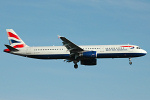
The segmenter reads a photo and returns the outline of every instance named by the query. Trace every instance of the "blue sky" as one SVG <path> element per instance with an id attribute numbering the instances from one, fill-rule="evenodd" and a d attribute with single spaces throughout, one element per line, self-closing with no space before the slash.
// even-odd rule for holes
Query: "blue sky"
<path id="1" fill-rule="evenodd" d="M 0 77 L 0 100 L 92 100 L 108 100 L 112 99 L 117 100 L 150 100 L 150 58 L 149 54 L 150 50 L 149 42 L 150 32 L 150 0 L 77 0 L 19 0 L 0 0 L 0 30 L 1 34 L 0 39 Z M 104 44 L 108 45 L 113 44 L 131 44 L 138 45 L 148 52 L 147 56 L 132 59 L 133 64 L 131 67 L 128 63 L 128 59 L 98 59 L 98 65 L 94 66 L 80 66 L 76 71 L 73 67 L 73 63 L 66 63 L 61 60 L 40 60 L 28 58 L 7 54 L 3 52 L 5 48 L 4 44 L 8 44 L 8 41 L 6 33 L 6 28 L 12 28 L 24 41 L 28 46 L 43 46 L 62 45 L 61 40 L 57 38 L 58 34 L 66 37 L 78 45 L 98 45 Z"/>

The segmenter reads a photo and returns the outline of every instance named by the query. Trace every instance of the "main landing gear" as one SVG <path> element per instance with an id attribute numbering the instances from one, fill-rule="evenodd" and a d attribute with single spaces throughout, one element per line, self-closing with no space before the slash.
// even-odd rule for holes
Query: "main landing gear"
<path id="1" fill-rule="evenodd" d="M 129 60 L 129 64 L 132 65 L 132 62 L 130 57 Z"/>
<path id="2" fill-rule="evenodd" d="M 77 69 L 78 67 L 77 63 L 76 65 L 75 63 L 74 68 Z"/>
<path id="3" fill-rule="evenodd" d="M 79 68 L 78 67 L 77 63 L 79 62 L 75 60 L 76 61 L 73 61 L 75 65 L 74 66 L 75 69 Z"/>

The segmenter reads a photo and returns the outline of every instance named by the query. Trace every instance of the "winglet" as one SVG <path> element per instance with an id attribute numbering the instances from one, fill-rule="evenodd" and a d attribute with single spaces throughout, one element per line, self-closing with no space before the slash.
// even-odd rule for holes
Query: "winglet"
<path id="1" fill-rule="evenodd" d="M 58 35 L 57 34 L 58 38 L 58 39 L 62 36 Z"/>

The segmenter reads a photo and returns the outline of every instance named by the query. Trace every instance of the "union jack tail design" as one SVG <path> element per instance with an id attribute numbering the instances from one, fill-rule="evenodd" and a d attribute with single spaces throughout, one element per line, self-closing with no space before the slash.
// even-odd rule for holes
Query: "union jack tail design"
<path id="1" fill-rule="evenodd" d="M 11 46 L 15 48 L 20 48 L 27 47 L 27 46 L 19 36 L 15 33 L 13 29 L 6 29 L 6 30 L 8 37 L 8 38 L 10 45 Z"/>

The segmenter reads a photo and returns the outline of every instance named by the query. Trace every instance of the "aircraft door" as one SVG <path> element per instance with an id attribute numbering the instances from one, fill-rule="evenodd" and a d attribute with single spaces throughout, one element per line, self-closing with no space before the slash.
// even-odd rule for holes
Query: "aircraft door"
<path id="1" fill-rule="evenodd" d="M 27 55 L 31 54 L 31 48 L 29 48 L 26 50 L 26 54 L 29 54 Z"/>
<path id="2" fill-rule="evenodd" d="M 100 48 L 100 52 L 104 52 L 104 48 Z"/>

